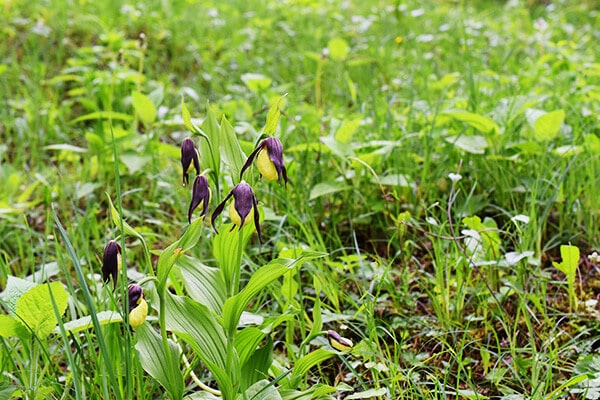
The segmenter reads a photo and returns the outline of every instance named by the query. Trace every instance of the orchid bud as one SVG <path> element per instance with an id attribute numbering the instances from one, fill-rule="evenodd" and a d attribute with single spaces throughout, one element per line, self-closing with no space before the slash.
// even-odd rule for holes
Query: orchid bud
<path id="1" fill-rule="evenodd" d="M 186 186 L 189 182 L 189 174 L 192 170 L 192 168 L 196 170 L 196 175 L 200 174 L 199 154 L 194 142 L 191 138 L 187 138 L 183 140 L 181 147 L 181 161 L 183 173 L 183 185 Z"/>
<path id="2" fill-rule="evenodd" d="M 112 277 L 114 288 L 116 285 L 118 274 L 122 267 L 122 262 L 121 247 L 117 241 L 110 240 L 104 249 L 102 269 L 103 280 L 107 283 Z"/>

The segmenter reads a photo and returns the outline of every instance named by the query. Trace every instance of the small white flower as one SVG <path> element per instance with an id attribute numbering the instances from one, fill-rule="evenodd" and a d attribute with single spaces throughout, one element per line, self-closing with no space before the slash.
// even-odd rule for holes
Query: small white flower
<path id="1" fill-rule="evenodd" d="M 599 252 L 594 251 L 592 254 L 588 255 L 588 259 L 593 262 L 598 263 L 600 262 L 600 254 L 597 253 Z"/>
<path id="2" fill-rule="evenodd" d="M 462 179 L 462 175 L 453 173 L 449 173 L 448 176 L 449 179 L 454 183 L 455 183 L 461 180 Z"/>

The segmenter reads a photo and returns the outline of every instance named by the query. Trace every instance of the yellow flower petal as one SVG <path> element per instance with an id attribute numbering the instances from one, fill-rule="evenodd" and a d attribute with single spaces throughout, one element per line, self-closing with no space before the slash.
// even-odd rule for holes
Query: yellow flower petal
<path id="1" fill-rule="evenodd" d="M 278 179 L 278 175 L 277 170 L 269 155 L 267 150 L 264 147 L 259 153 L 257 157 L 257 166 L 259 171 L 263 177 L 269 181 L 274 181 Z"/>
<path id="2" fill-rule="evenodd" d="M 229 206 L 228 213 L 229 211 L 229 216 L 231 221 L 234 225 L 239 226 L 241 225 L 241 218 L 234 206 L 234 201 L 232 201 Z M 244 226 L 250 223 L 253 219 L 253 214 L 254 210 L 252 209 L 251 208 L 249 213 L 246 217 L 244 221 Z"/>
<path id="3" fill-rule="evenodd" d="M 129 317 L 129 322 L 131 327 L 135 329 L 136 328 L 143 324 L 147 316 L 148 312 L 148 305 L 144 298 L 140 297 L 138 301 L 138 305 L 130 312 Z"/>

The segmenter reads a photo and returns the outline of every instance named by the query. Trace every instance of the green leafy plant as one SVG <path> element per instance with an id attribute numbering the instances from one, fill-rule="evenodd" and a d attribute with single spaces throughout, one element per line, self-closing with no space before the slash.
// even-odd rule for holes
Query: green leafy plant
<path id="1" fill-rule="evenodd" d="M 578 247 L 570 245 L 561 245 L 560 250 L 562 261 L 560 262 L 553 262 L 553 266 L 566 275 L 568 294 L 570 310 L 574 313 L 577 309 L 578 299 L 576 293 L 576 276 L 579 264 L 580 255 L 580 251 Z"/>

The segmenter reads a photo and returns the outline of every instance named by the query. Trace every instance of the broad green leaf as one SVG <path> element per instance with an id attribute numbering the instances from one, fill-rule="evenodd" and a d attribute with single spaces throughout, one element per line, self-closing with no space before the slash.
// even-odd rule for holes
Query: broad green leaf
<path id="1" fill-rule="evenodd" d="M 213 110 L 207 101 L 206 107 L 207 115 L 201 126 L 201 131 L 205 133 L 204 139 L 199 142 L 198 147 L 200 158 L 201 169 L 209 168 L 215 181 L 222 178 L 220 175 L 220 132 L 221 129 Z"/>
<path id="2" fill-rule="evenodd" d="M 274 101 L 269 110 L 267 114 L 266 123 L 263 133 L 267 135 L 273 135 L 277 128 L 281 113 L 281 109 L 283 100 L 286 95 L 279 97 Z"/>
<path id="3" fill-rule="evenodd" d="M 156 107 L 149 97 L 145 95 L 138 91 L 132 91 L 132 104 L 140 119 L 143 123 L 147 125 L 152 124 L 155 120 L 157 115 L 157 111 Z"/>
<path id="4" fill-rule="evenodd" d="M 445 140 L 453 145 L 458 148 L 472 154 L 484 154 L 485 150 L 488 146 L 487 140 L 483 136 L 477 135 L 459 135 L 461 136 L 446 137 Z"/>
<path id="5" fill-rule="evenodd" d="M 379 178 L 380 185 L 389 186 L 412 187 L 413 183 L 407 175 L 403 174 L 391 174 Z"/>
<path id="6" fill-rule="evenodd" d="M 36 284 L 28 280 L 23 279 L 10 275 L 9 274 L 7 281 L 5 289 L 0 295 L 0 297 L 4 303 L 8 311 L 9 315 L 14 316 L 16 315 L 16 311 L 17 301 L 24 293 L 36 286 Z"/>
<path id="7" fill-rule="evenodd" d="M 122 234 L 140 239 L 142 242 L 144 239 L 141 234 L 140 234 L 124 220 L 122 220 L 116 208 L 115 208 L 109 195 L 106 193 L 109 202 L 109 206 L 112 220 L 115 225 L 118 229 L 121 229 L 121 220 L 123 225 L 123 230 Z"/>
<path id="8" fill-rule="evenodd" d="M 133 118 L 131 115 L 122 113 L 107 111 L 96 111 L 98 112 L 93 112 L 79 117 L 71 121 L 72 124 L 84 121 L 101 119 L 105 119 L 120 120 L 127 122 L 133 120 Z"/>
<path id="9" fill-rule="evenodd" d="M 12 398 L 13 392 L 14 394 L 17 389 L 17 387 L 15 386 L 8 386 L 4 387 L 1 387 L 0 390 L 0 399 L 12 399 L 13 397 Z"/>
<path id="10" fill-rule="evenodd" d="M 480 132 L 485 134 L 498 133 L 500 132 L 500 128 L 491 118 L 487 117 L 477 114 L 464 111 L 456 110 L 458 111 L 447 111 L 443 112 L 443 115 L 446 115 L 456 120 L 466 123 L 474 128 Z"/>
<path id="11" fill-rule="evenodd" d="M 328 135 L 330 136 L 325 136 L 321 138 L 321 142 L 327 146 L 332 153 L 343 159 L 356 156 L 352 146 L 348 143 L 344 143 L 337 140 L 333 135 Z"/>
<path id="12" fill-rule="evenodd" d="M 337 141 L 344 144 L 349 144 L 351 141 L 354 134 L 360 125 L 362 121 L 362 117 L 360 117 L 349 121 L 345 121 L 336 132 L 334 136 Z"/>
<path id="13" fill-rule="evenodd" d="M 582 153 L 585 149 L 581 146 L 573 145 L 566 145 L 564 146 L 560 146 L 554 149 L 553 152 L 559 156 L 562 157 L 570 158 L 574 156 L 575 155 Z"/>
<path id="14" fill-rule="evenodd" d="M 166 300 L 166 323 L 167 329 L 175 333 L 190 346 L 203 362 L 215 378 L 218 383 L 224 398 L 233 398 L 234 390 L 233 382 L 237 380 L 235 375 L 239 374 L 239 370 L 230 371 L 227 362 L 227 347 L 225 333 L 222 327 L 208 308 L 186 297 L 180 297 L 167 293 Z M 234 365 L 240 365 L 237 361 L 234 353 Z"/>
<path id="15" fill-rule="evenodd" d="M 80 147 L 70 144 L 65 143 L 61 144 L 57 144 L 49 145 L 44 147 L 45 150 L 51 150 L 68 151 L 78 153 L 85 153 L 89 151 L 87 150 L 89 149 Z"/>
<path id="16" fill-rule="evenodd" d="M 565 118 L 565 114 L 564 110 L 560 109 L 558 110 L 546 113 L 538 117 L 533 125 L 534 132 L 537 140 L 548 141 L 553 140 L 557 135 L 562 125 Z"/>
<path id="17" fill-rule="evenodd" d="M 257 382 L 247 389 L 244 396 L 241 398 L 252 400 L 282 400 L 281 396 L 274 385 L 272 385 L 268 380 L 264 379 Z"/>
<path id="18" fill-rule="evenodd" d="M 66 332 L 76 333 L 85 330 L 93 328 L 93 324 L 91 316 L 85 316 L 63 324 Z M 119 323 L 123 321 L 121 316 L 117 311 L 103 311 L 96 314 L 96 316 L 101 326 L 112 323 Z M 54 328 L 55 333 L 59 333 L 58 329 Z"/>
<path id="19" fill-rule="evenodd" d="M 198 131 L 197 127 L 193 123 L 191 119 L 191 115 L 186 105 L 185 104 L 184 97 L 182 96 L 181 100 L 182 120 L 183 118 L 184 126 L 192 133 L 197 133 Z"/>
<path id="20" fill-rule="evenodd" d="M 264 91 L 269 88 L 272 83 L 272 79 L 269 78 L 264 75 L 256 73 L 246 73 L 241 76 L 241 79 L 248 88 L 250 90 L 255 93 Z"/>
<path id="21" fill-rule="evenodd" d="M 501 241 L 498 228 L 496 222 L 492 218 L 486 217 L 482 223 L 481 219 L 477 216 L 470 217 L 463 218 L 463 223 L 470 229 L 472 229 L 478 232 L 482 241 L 482 250 L 488 260 L 497 260 L 501 255 L 500 251 Z"/>
<path id="22" fill-rule="evenodd" d="M 172 331 L 178 333 L 185 333 L 194 339 L 195 343 L 190 345 L 197 347 L 199 356 L 205 361 L 218 366 L 224 369 L 227 367 L 226 360 L 226 345 L 225 334 L 221 326 L 207 307 L 196 302 L 186 297 L 176 296 L 168 293 L 166 300 L 166 308 L 167 314 L 166 318 L 167 328 Z"/>
<path id="23" fill-rule="evenodd" d="M 235 339 L 235 346 L 239 357 L 240 365 L 244 365 L 256 350 L 266 335 L 259 329 L 255 327 L 247 327 L 237 333 Z"/>
<path id="24" fill-rule="evenodd" d="M 330 153 L 331 151 L 327 146 L 322 143 L 316 142 L 311 142 L 309 143 L 302 143 L 285 149 L 285 153 L 290 153 L 303 151 L 307 151 L 317 153 Z"/>
<path id="25" fill-rule="evenodd" d="M 184 400 L 222 400 L 222 398 L 223 397 L 214 395 L 206 391 L 200 391 L 193 393 L 184 397 Z"/>
<path id="26" fill-rule="evenodd" d="M 249 358 L 244 364 L 241 364 L 241 375 L 240 390 L 243 391 L 245 390 L 255 383 L 261 380 L 269 377 L 269 369 L 273 360 L 273 340 L 268 336 L 266 343 L 258 349 L 254 348 L 254 351 Z"/>
<path id="27" fill-rule="evenodd" d="M 193 221 L 187 228 L 181 237 L 175 242 L 170 245 L 160 254 L 157 265 L 157 274 L 158 282 L 157 286 L 160 293 L 163 289 L 171 269 L 175 263 L 185 252 L 189 250 L 197 244 L 203 231 L 203 219 L 200 218 Z"/>
<path id="28" fill-rule="evenodd" d="M 242 150 L 235 132 L 232 126 L 227 119 L 223 116 L 221 123 L 220 133 L 221 157 L 228 166 L 234 179 L 238 179 L 241 169 L 245 162 L 246 156 Z"/>
<path id="29" fill-rule="evenodd" d="M 127 172 L 131 175 L 133 175 L 140 171 L 144 170 L 144 169 L 152 159 L 151 156 L 145 156 L 138 153 L 124 153 L 119 156 L 119 159 L 124 163 L 127 168 Z"/>
<path id="30" fill-rule="evenodd" d="M 268 264 L 258 269 L 251 277 L 246 287 L 236 295 L 230 298 L 225 302 L 223 310 L 224 326 L 228 332 L 232 332 L 236 329 L 242 312 L 251 300 L 255 296 L 269 284 L 291 269 L 295 263 L 294 260 L 286 259 L 275 259 Z"/>
<path id="31" fill-rule="evenodd" d="M 20 322 L 12 317 L 7 315 L 0 315 L 0 337 L 8 338 L 11 337 L 18 337 L 23 338 L 28 336 L 29 332 L 25 326 Z"/>
<path id="32" fill-rule="evenodd" d="M 65 312 L 69 296 L 61 282 L 54 282 L 47 284 L 39 285 L 29 290 L 18 299 L 16 308 L 17 318 L 26 326 L 38 337 L 42 339 L 46 338 L 52 331 L 58 322 L 53 306 L 52 301 L 53 298 L 60 316 Z"/>
<path id="33" fill-rule="evenodd" d="M 332 60 L 338 61 L 342 61 L 346 59 L 348 55 L 349 51 L 349 46 L 347 42 L 343 39 L 339 38 L 333 38 L 327 43 L 327 47 L 329 50 L 329 55 Z"/>
<path id="34" fill-rule="evenodd" d="M 317 198 L 322 196 L 329 195 L 343 191 L 350 190 L 351 186 L 341 182 L 332 181 L 330 182 L 326 182 L 320 183 L 314 186 L 311 190 L 309 200 L 313 200 Z"/>
<path id="35" fill-rule="evenodd" d="M 328 397 L 324 397 L 339 390 L 335 387 L 323 384 L 317 384 L 312 386 L 308 389 L 303 391 L 296 390 L 294 389 L 280 388 L 279 391 L 282 396 L 283 400 L 309 400 L 325 398 L 330 398 Z"/>
<path id="36" fill-rule="evenodd" d="M 354 393 L 344 398 L 347 399 L 364 399 L 376 397 L 381 398 L 382 396 L 385 397 L 389 396 L 389 394 L 388 389 L 384 388 L 381 388 L 377 389 L 370 389 L 360 392 Z"/>
<path id="37" fill-rule="evenodd" d="M 311 368 L 321 363 L 335 355 L 336 353 L 330 350 L 320 348 L 302 357 L 296 361 L 292 374 L 292 380 L 300 379 L 300 378 L 304 377 Z"/>
<path id="38" fill-rule="evenodd" d="M 297 295 L 299 287 L 298 283 L 296 279 L 296 275 L 292 274 L 284 274 L 283 281 L 281 287 L 281 293 L 288 303 L 294 301 L 296 295 Z"/>
<path id="39" fill-rule="evenodd" d="M 562 261 L 559 263 L 553 261 L 553 266 L 565 274 L 569 285 L 575 285 L 576 272 L 578 267 L 580 256 L 580 251 L 577 246 L 567 245 L 561 245 L 560 250 Z"/>
<path id="40" fill-rule="evenodd" d="M 176 264 L 179 268 L 186 290 L 190 297 L 198 302 L 207 306 L 214 314 L 221 314 L 226 295 L 226 288 L 219 269 L 217 268 L 209 267 L 190 257 L 185 256 L 178 259 Z"/>
<path id="41" fill-rule="evenodd" d="M 169 394 L 171 399 L 182 399 L 184 390 L 184 380 L 180 369 L 179 362 L 180 357 L 178 347 L 169 340 L 168 343 L 168 350 L 169 354 L 166 354 L 163 342 L 160 336 L 149 323 L 144 323 L 136 329 L 137 342 L 135 347 L 138 352 L 141 365 L 147 373 L 155 379 L 166 389 Z"/>
<path id="42" fill-rule="evenodd" d="M 218 263 L 226 288 L 229 288 L 233 280 L 233 276 L 240 268 L 242 250 L 246 245 L 251 236 L 255 230 L 253 224 L 245 225 L 241 230 L 238 228 L 231 229 L 230 225 L 221 227 L 218 234 L 214 237 L 213 244 L 213 254 Z"/>
<path id="43" fill-rule="evenodd" d="M 253 298 L 268 285 L 285 273 L 289 271 L 298 263 L 307 261 L 316 258 L 323 257 L 325 253 L 306 253 L 297 259 L 274 259 L 266 265 L 260 268 L 253 274 L 245 288 L 240 293 L 226 300 L 223 310 L 223 316 L 225 329 L 229 332 L 234 331 L 237 327 L 242 312 Z"/>

